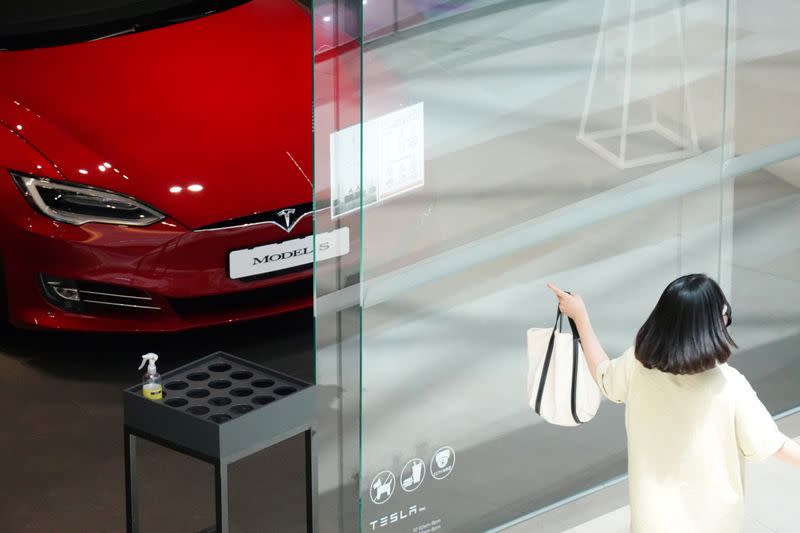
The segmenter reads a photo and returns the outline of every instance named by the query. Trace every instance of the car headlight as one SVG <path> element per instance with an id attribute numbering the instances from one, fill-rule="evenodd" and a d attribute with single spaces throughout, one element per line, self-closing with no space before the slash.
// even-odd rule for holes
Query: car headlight
<path id="1" fill-rule="evenodd" d="M 56 220 L 75 225 L 80 225 L 92 222 L 110 224 L 134 226 L 147 226 L 166 218 L 163 214 L 127 196 L 100 189 L 11 172 L 14 179 L 30 204 L 41 213 Z"/>

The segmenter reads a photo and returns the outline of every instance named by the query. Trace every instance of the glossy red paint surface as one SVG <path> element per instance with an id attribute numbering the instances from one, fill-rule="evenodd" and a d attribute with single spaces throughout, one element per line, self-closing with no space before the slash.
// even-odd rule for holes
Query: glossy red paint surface
<path id="1" fill-rule="evenodd" d="M 0 230 L 0 257 L 5 275 L 10 319 L 17 326 L 110 331 L 171 331 L 256 317 L 311 306 L 310 268 L 251 281 L 231 280 L 226 273 L 229 251 L 310 235 L 313 221 L 308 215 L 289 232 L 271 223 L 212 231 L 195 231 L 202 226 L 311 201 L 311 23 L 309 14 L 291 0 L 253 0 L 232 9 L 189 22 L 99 41 L 25 51 L 0 52 Z M 7 173 L 7 169 L 99 187 L 131 196 L 167 215 L 165 221 L 139 228 L 95 223 L 75 226 L 58 222 L 33 211 Z M 40 273 L 85 281 L 116 284 L 147 292 L 164 310 L 78 315 L 62 311 L 45 301 L 37 280 Z M 263 299 L 234 305 L 201 306 L 188 312 L 186 302 L 245 293 L 263 294 Z"/>
<path id="2" fill-rule="evenodd" d="M 191 228 L 242 215 L 309 201 L 311 192 L 311 64 L 309 14 L 291 0 L 255 0 L 231 9 L 186 23 L 103 40 L 50 48 L 0 53 L 1 92 L 8 97 L 0 106 L 0 117 L 10 126 L 23 125 L 20 134 L 56 163 L 66 179 L 128 194 L 154 206 Z M 186 195 L 186 186 L 199 183 L 204 190 Z M 121 172 L 98 169 L 106 161 Z M 183 187 L 184 193 L 170 193 L 175 186 Z"/>

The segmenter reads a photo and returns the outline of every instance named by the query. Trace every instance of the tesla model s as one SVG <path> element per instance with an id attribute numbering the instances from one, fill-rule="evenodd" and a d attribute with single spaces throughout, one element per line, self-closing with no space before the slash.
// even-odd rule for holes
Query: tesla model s
<path id="1" fill-rule="evenodd" d="M 312 260 L 311 21 L 307 8 L 292 0 L 211 1 L 185 0 L 34 2 L 11 0 L 0 7 L 0 276 L 9 321 L 16 326 L 99 331 L 172 331 L 256 318 L 312 305 Z M 338 240 L 347 239 L 346 230 L 317 239 L 318 250 L 339 254 Z"/>

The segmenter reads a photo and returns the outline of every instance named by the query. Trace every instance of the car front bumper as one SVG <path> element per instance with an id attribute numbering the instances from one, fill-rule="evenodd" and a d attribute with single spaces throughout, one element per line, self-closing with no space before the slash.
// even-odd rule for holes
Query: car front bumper
<path id="1" fill-rule="evenodd" d="M 192 231 L 169 219 L 144 228 L 94 224 L 75 226 L 56 222 L 31 212 L 28 206 L 13 199 L 3 218 L 2 257 L 8 298 L 9 320 L 18 327 L 100 332 L 169 332 L 248 320 L 313 306 L 312 265 L 308 264 L 250 279 L 234 280 L 228 276 L 228 255 L 231 251 L 303 237 L 312 233 L 312 216 L 303 217 L 289 232 L 273 224 L 259 224 L 208 231 Z M 45 296 L 42 275 L 50 279 L 71 280 L 88 291 L 83 298 L 105 303 L 82 305 L 80 311 L 66 310 Z"/>

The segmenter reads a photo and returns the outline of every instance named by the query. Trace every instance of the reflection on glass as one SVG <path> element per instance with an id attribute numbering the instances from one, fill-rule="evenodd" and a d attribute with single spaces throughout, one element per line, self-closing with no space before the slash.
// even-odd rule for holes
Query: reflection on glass
<path id="1" fill-rule="evenodd" d="M 689 80 L 688 61 L 684 39 L 685 8 L 676 8 L 660 13 L 638 18 L 634 2 L 618 2 L 606 1 L 603 8 L 578 136 L 578 140 L 591 150 L 621 169 L 650 164 L 688 157 L 699 152 L 698 139 Z M 677 93 L 681 102 L 678 113 L 658 112 L 665 105 L 659 96 L 667 89 Z M 617 65 L 608 52 L 617 50 L 624 54 L 624 65 Z M 601 127 L 592 131 L 586 130 L 594 111 Z M 610 110 L 622 109 L 615 121 L 608 116 Z M 626 14 L 628 20 L 623 24 L 611 22 L 615 17 L 623 20 Z M 627 7 L 627 13 L 614 12 L 613 7 Z M 677 52 L 664 51 L 665 47 L 674 48 Z M 632 157 L 637 148 L 640 153 Z"/>
<path id="2" fill-rule="evenodd" d="M 605 405 L 592 423 L 570 431 L 545 425 L 528 408 L 524 394 L 526 328 L 551 324 L 554 304 L 544 285 L 548 279 L 585 294 L 610 353 L 619 354 L 632 343 L 635 332 L 666 283 L 688 269 L 716 273 L 719 210 L 725 31 L 723 2 L 644 4 L 632 10 L 626 1 L 587 5 L 539 3 L 472 12 L 473 16 L 451 16 L 433 32 L 420 27 L 400 39 L 372 41 L 364 50 L 364 181 L 367 177 L 368 123 L 388 111 L 424 102 L 425 186 L 363 211 L 362 422 L 362 481 L 385 469 L 397 473 L 416 456 L 428 463 L 432 476 L 413 493 L 398 492 L 378 508 L 362 492 L 364 530 L 388 513 L 419 505 L 426 509 L 410 526 L 440 519 L 442 531 L 484 531 L 625 473 L 625 448 L 621 409 Z M 695 116 L 688 102 L 698 97 L 718 112 Z M 389 524 L 384 530 L 404 530 L 407 525 Z"/>
<path id="3" fill-rule="evenodd" d="M 420 187 L 424 185 L 424 107 L 422 102 L 372 119 L 363 124 L 363 144 L 361 138 L 362 124 L 357 124 L 331 134 L 330 138 L 332 207 L 331 216 L 335 217 L 358 210 L 361 205 L 366 207 Z M 363 169 L 361 163 L 363 157 Z"/>
<path id="4" fill-rule="evenodd" d="M 317 195 L 330 201 L 331 213 L 318 216 L 320 234 L 342 223 L 361 237 L 359 273 L 324 277 L 328 265 L 317 264 L 325 295 L 361 305 L 359 317 L 349 316 L 350 336 L 328 328 L 327 345 L 318 340 L 318 353 L 351 350 L 360 340 L 358 364 L 339 364 L 340 378 L 361 392 L 354 403 L 339 402 L 340 458 L 358 452 L 361 531 L 486 531 L 619 478 L 626 470 L 623 409 L 604 403 L 593 422 L 570 430 L 543 424 L 528 407 L 525 396 L 525 331 L 532 326 L 549 327 L 555 308 L 546 280 L 583 293 L 608 353 L 618 355 L 633 344 L 634 336 L 667 283 L 685 272 L 706 272 L 719 280 L 738 313 L 731 332 L 741 347 L 730 363 L 746 373 L 776 415 L 800 404 L 794 384 L 800 376 L 798 304 L 779 306 L 769 297 L 779 294 L 800 302 L 795 228 L 800 227 L 800 117 L 795 106 L 800 43 L 790 21 L 799 8 L 787 0 L 770 0 L 770 6 L 742 0 L 569 2 L 423 1 L 364 4 L 363 87 L 323 103 L 342 112 L 360 98 L 364 120 L 332 121 L 317 137 Z M 324 87 L 331 71 L 318 62 L 317 88 Z M 382 127 L 403 114 L 405 127 Z M 360 437 L 353 440 L 348 423 L 358 423 Z"/>
<path id="5" fill-rule="evenodd" d="M 341 202 L 341 184 L 334 189 L 334 174 L 348 185 L 346 190 L 360 188 L 360 142 L 355 142 L 352 134 L 341 133 L 361 122 L 361 93 L 360 2 L 356 0 L 322 1 L 313 4 L 314 36 L 314 246 L 315 334 L 316 382 L 319 392 L 318 459 L 319 469 L 318 484 L 320 533 L 359 531 L 359 450 L 358 446 L 359 434 L 359 309 L 353 295 L 358 289 L 360 254 L 360 219 L 358 211 L 333 217 L 334 201 Z M 345 169 L 330 166 L 336 158 L 345 163 Z"/>

